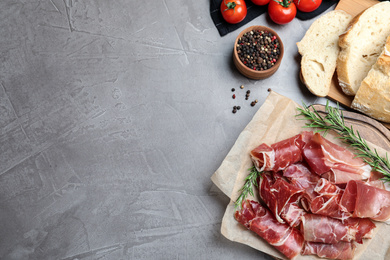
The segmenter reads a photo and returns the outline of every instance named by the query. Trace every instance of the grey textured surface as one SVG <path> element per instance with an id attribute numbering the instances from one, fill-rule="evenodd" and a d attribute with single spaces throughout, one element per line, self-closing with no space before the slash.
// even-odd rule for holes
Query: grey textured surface
<path id="1" fill-rule="evenodd" d="M 15 1 L 1 0 L 0 6 L 0 259 L 272 259 L 247 246 L 230 242 L 220 234 L 221 221 L 228 199 L 210 182 L 210 177 L 219 166 L 240 133 L 267 96 L 269 88 L 298 102 L 314 103 L 319 101 L 298 82 L 299 57 L 295 43 L 300 40 L 312 22 L 295 20 L 288 25 L 278 26 L 269 21 L 265 14 L 245 26 L 257 24 L 269 25 L 277 31 L 284 41 L 286 53 L 280 68 L 270 79 L 256 81 L 245 78 L 238 73 L 232 62 L 233 42 L 239 30 L 221 38 L 209 17 L 209 1 L 167 0 L 128 1 L 26 0 Z M 238 90 L 241 84 L 251 91 L 251 99 L 258 99 L 259 103 L 253 108 Z M 231 88 L 236 88 L 240 95 L 233 101 Z M 234 104 L 242 107 L 238 114 L 231 114 Z"/>

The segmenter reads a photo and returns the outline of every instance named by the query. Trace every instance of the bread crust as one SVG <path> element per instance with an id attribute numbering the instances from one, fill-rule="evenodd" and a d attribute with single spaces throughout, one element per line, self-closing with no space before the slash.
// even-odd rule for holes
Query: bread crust
<path id="1" fill-rule="evenodd" d="M 351 107 L 367 115 L 384 122 L 390 123 L 390 35 L 387 39 L 386 44 L 381 54 L 363 81 L 352 103 Z"/>
<path id="2" fill-rule="evenodd" d="M 364 78 L 368 71 L 376 59 L 375 53 L 367 53 L 367 55 L 362 55 L 362 57 L 368 57 L 366 60 L 360 58 L 358 66 L 367 68 L 362 72 L 361 78 L 357 79 L 354 75 L 356 73 L 356 69 L 352 69 L 351 63 L 356 63 L 357 58 L 352 58 L 356 56 L 360 57 L 360 53 L 355 52 L 358 48 L 355 46 L 359 45 L 363 46 L 363 50 L 365 50 L 363 45 L 364 39 L 359 38 L 359 34 L 363 25 L 365 30 L 370 30 L 375 33 L 376 30 L 383 31 L 381 27 L 376 24 L 367 24 L 367 19 L 373 23 L 376 22 L 375 15 L 371 15 L 368 11 L 372 12 L 377 9 L 384 8 L 389 11 L 387 16 L 384 18 L 386 24 L 390 16 L 390 2 L 381 2 L 367 9 L 352 19 L 345 33 L 340 35 L 338 43 L 341 49 L 337 59 L 337 72 L 339 84 L 343 92 L 347 95 L 354 96 L 357 92 L 360 86 L 360 80 Z M 384 31 L 381 35 L 383 44 L 377 47 L 381 49 L 384 44 L 385 38 L 389 34 Z M 371 29 L 367 29 L 370 25 Z M 390 29 L 387 29 L 390 33 Z"/>

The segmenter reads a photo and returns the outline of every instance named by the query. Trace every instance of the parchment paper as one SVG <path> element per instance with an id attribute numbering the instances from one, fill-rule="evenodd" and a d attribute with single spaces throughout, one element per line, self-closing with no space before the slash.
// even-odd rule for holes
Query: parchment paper
<path id="1" fill-rule="evenodd" d="M 248 174 L 248 169 L 252 167 L 252 163 L 249 155 L 250 151 L 262 143 L 266 143 L 270 145 L 278 141 L 284 140 L 297 134 L 303 130 L 315 130 L 303 127 L 307 121 L 300 120 L 295 116 L 299 113 L 296 109 L 299 105 L 293 101 L 275 92 L 270 92 L 268 97 L 242 132 L 217 171 L 212 175 L 211 179 L 216 186 L 228 196 L 231 200 L 227 207 L 222 221 L 221 232 L 229 240 L 245 244 L 275 257 L 283 259 L 288 259 L 280 253 L 265 241 L 253 232 L 248 230 L 234 219 L 234 202 L 239 195 L 239 191 L 244 184 L 245 178 Z M 376 226 L 374 238 L 365 240 L 363 244 L 356 244 L 358 245 L 354 260 L 358 259 L 362 260 L 369 259 L 390 259 L 390 225 L 376 222 Z M 336 138 L 336 134 L 329 132 L 326 138 L 342 146 L 346 146 Z M 384 156 L 386 152 L 381 148 L 371 143 L 367 142 L 371 147 L 376 149 L 380 155 Z M 315 256 L 297 256 L 296 260 L 321 259 Z M 259 198 L 251 198 L 257 200 Z"/>

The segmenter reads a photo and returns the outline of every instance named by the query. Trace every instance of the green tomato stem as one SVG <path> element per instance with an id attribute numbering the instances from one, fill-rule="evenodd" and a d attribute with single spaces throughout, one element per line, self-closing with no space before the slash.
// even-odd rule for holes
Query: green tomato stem
<path id="1" fill-rule="evenodd" d="M 234 9 L 236 7 L 236 3 L 234 2 L 229 2 L 225 5 L 227 6 L 227 10 L 230 9 Z"/>
<path id="2" fill-rule="evenodd" d="M 279 1 L 277 0 L 273 0 L 278 3 L 282 6 L 286 8 L 288 8 L 291 4 L 293 1 L 291 0 L 283 0 Z"/>

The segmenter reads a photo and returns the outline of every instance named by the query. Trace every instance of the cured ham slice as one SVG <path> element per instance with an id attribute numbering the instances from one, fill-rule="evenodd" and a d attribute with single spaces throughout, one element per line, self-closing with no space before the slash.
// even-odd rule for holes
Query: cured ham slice
<path id="1" fill-rule="evenodd" d="M 305 241 L 322 243 L 329 244 L 333 244 L 342 241 L 348 242 L 356 240 L 358 243 L 362 243 L 362 238 L 371 238 L 373 229 L 375 228 L 375 224 L 368 219 L 352 219 L 345 222 L 329 217 L 312 214 L 307 214 L 302 217 L 301 225 L 300 229 L 304 237 Z"/>
<path id="2" fill-rule="evenodd" d="M 338 184 L 344 184 L 351 180 L 365 180 L 369 178 L 371 173 L 371 167 L 360 158 L 356 157 L 352 152 L 325 139 L 319 133 L 315 133 L 310 140 L 305 146 L 303 150 L 303 154 L 306 161 L 314 172 L 319 175 L 324 175 L 332 182 Z"/>
<path id="3" fill-rule="evenodd" d="M 340 207 L 340 201 L 344 191 L 342 189 L 323 178 L 318 181 L 314 191 L 319 195 L 310 201 L 310 210 L 313 214 L 317 214 L 331 217 L 339 219 L 344 220 L 351 217 L 351 213 L 347 212 Z"/>
<path id="4" fill-rule="evenodd" d="M 342 241 L 335 244 L 327 244 L 311 242 L 306 242 L 304 246 L 304 248 L 302 252 L 302 255 L 316 255 L 322 258 L 334 259 L 347 260 L 353 259 L 355 251 L 356 246 L 353 243 L 349 242 L 344 242 Z"/>
<path id="5" fill-rule="evenodd" d="M 298 206 L 298 202 L 304 191 L 303 189 L 296 187 L 292 185 L 282 178 L 278 177 L 274 179 L 270 174 L 264 173 L 259 181 L 259 194 L 261 198 L 265 203 L 274 215 L 277 220 L 281 223 L 287 222 L 290 226 L 298 226 L 300 222 L 301 216 L 306 212 Z"/>
<path id="6" fill-rule="evenodd" d="M 365 218 L 369 218 L 378 221 L 388 222 L 390 219 L 390 191 L 385 190 L 368 184 L 362 181 L 350 181 L 347 185 L 343 195 L 341 199 L 340 204 L 344 209 L 347 212 L 351 213 L 353 217 Z"/>
<path id="7" fill-rule="evenodd" d="M 283 173 L 283 176 L 287 178 L 291 184 L 302 189 L 304 189 L 306 194 L 313 198 L 316 196 L 314 189 L 317 185 L 318 181 L 321 178 L 317 175 L 312 173 L 306 165 L 302 163 L 298 163 L 291 165 L 286 168 Z"/>
<path id="8" fill-rule="evenodd" d="M 292 185 L 300 189 L 305 190 L 303 195 L 304 199 L 301 199 L 301 203 L 304 209 L 308 211 L 312 200 L 317 196 L 316 192 L 314 190 L 320 177 L 309 170 L 306 164 L 301 163 L 297 163 L 287 167 L 283 172 L 283 176 L 287 178 Z"/>
<path id="9" fill-rule="evenodd" d="M 371 239 L 373 236 L 374 230 L 376 226 L 370 219 L 366 218 L 349 218 L 342 222 L 348 226 L 351 234 L 355 232 L 354 237 L 355 235 L 355 238 L 358 243 L 362 243 L 362 239 Z"/>
<path id="10" fill-rule="evenodd" d="M 310 211 L 314 214 L 316 214 L 324 216 L 328 216 L 336 219 L 343 220 L 347 219 L 352 216 L 351 215 L 351 214 L 342 210 L 339 205 L 340 197 L 341 196 L 334 196 L 327 200 L 324 196 L 319 196 L 317 197 L 311 201 L 310 207 Z"/>
<path id="11" fill-rule="evenodd" d="M 331 169 L 331 170 L 321 175 L 321 177 L 325 178 L 332 182 L 332 183 L 345 186 L 346 183 L 351 180 L 367 180 L 368 177 L 369 179 L 368 172 L 366 174 L 362 175 L 349 172 L 338 169 Z"/>
<path id="12" fill-rule="evenodd" d="M 240 210 L 235 212 L 235 219 L 242 224 L 265 240 L 288 258 L 291 259 L 300 254 L 304 243 L 303 237 L 297 229 L 291 227 L 286 224 L 282 224 L 277 221 L 269 210 L 260 205 L 258 202 L 247 200 L 244 201 Z"/>
<path id="13" fill-rule="evenodd" d="M 279 171 L 284 169 L 288 166 L 296 162 L 302 161 L 302 152 L 303 148 L 314 133 L 305 131 L 304 132 L 285 140 L 275 143 L 270 146 L 264 143 L 260 145 L 251 151 L 250 155 L 255 166 L 258 171 Z"/>
<path id="14" fill-rule="evenodd" d="M 332 197 L 343 193 L 343 190 L 337 186 L 326 179 L 325 178 L 321 178 L 317 183 L 314 189 L 316 193 L 320 194 L 320 195 L 328 197 Z"/>
<path id="15" fill-rule="evenodd" d="M 312 214 L 308 214 L 303 217 L 300 230 L 303 234 L 305 241 L 313 242 L 317 242 L 329 244 L 333 244 L 342 241 L 350 242 L 354 239 L 348 232 L 348 227 L 346 226 L 340 221 L 329 217 Z"/>

